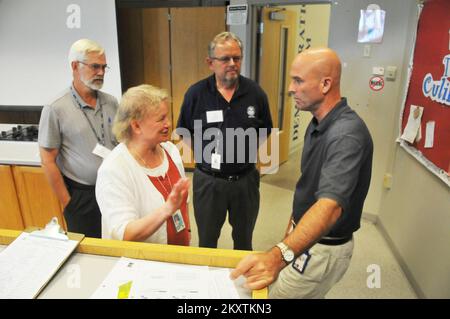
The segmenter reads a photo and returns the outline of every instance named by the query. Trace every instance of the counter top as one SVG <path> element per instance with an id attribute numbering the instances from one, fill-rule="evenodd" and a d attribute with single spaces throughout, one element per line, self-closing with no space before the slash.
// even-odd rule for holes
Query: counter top
<path id="1" fill-rule="evenodd" d="M 18 165 L 35 166 L 41 166 L 41 161 L 39 153 L 39 147 L 37 142 L 10 141 L 0 141 L 0 164 Z"/>
<path id="2" fill-rule="evenodd" d="M 41 161 L 39 153 L 39 147 L 37 142 L 23 141 L 0 141 L 0 164 L 18 165 L 35 166 L 41 166 Z M 0 131 L 6 131 L 10 130 L 18 124 L 0 124 Z"/>

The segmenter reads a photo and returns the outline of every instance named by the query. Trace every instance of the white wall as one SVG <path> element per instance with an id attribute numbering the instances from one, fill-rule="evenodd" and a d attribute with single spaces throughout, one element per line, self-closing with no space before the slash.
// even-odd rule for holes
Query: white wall
<path id="1" fill-rule="evenodd" d="M 369 87 L 369 80 L 372 75 L 372 68 L 376 66 L 397 66 L 400 75 L 406 68 L 404 53 L 406 47 L 410 16 L 410 8 L 415 6 L 415 0 L 401 0 L 393 1 L 383 0 L 376 2 L 386 13 L 385 31 L 382 43 L 378 44 L 371 44 L 371 57 L 363 57 L 363 50 L 364 44 L 357 43 L 358 26 L 360 11 L 373 2 L 372 0 L 346 0 L 333 3 L 331 11 L 329 46 L 337 51 L 343 63 L 343 68 L 341 84 L 342 95 L 348 98 L 349 105 L 364 119 L 371 133 L 374 143 L 374 155 L 372 180 L 368 196 L 365 203 L 364 213 L 377 216 L 380 211 L 381 198 L 383 189 L 383 178 L 387 170 L 389 162 L 389 154 L 395 144 L 394 130 L 399 114 L 399 98 L 402 94 L 402 80 L 398 76 L 396 81 L 385 81 L 385 86 L 380 92 L 372 91 Z"/>
<path id="2" fill-rule="evenodd" d="M 81 38 L 89 38 L 98 42 L 105 48 L 107 63 L 112 67 L 106 75 L 103 90 L 120 98 L 121 94 L 121 88 L 118 49 L 115 6 L 115 0 L 98 0 L 94 1 L 84 0 L 0 0 L 0 105 L 17 106 L 41 106 L 49 102 L 61 91 L 70 85 L 72 76 L 67 57 L 71 44 Z M 67 12 L 69 5 L 79 5 L 80 28 L 69 28 L 67 22 L 73 11 Z"/>

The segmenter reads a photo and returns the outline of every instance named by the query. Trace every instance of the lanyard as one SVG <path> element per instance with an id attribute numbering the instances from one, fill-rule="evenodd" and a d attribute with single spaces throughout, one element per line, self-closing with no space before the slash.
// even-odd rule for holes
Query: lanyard
<path id="1" fill-rule="evenodd" d="M 101 106 L 100 104 L 101 122 L 101 140 L 100 138 L 97 134 L 96 130 L 95 130 L 93 125 L 86 114 L 82 105 L 76 95 L 74 91 L 73 87 L 71 87 L 71 91 L 72 95 L 86 119 L 88 123 L 98 142 L 105 146 L 105 141 L 104 122 L 103 111 Z"/>

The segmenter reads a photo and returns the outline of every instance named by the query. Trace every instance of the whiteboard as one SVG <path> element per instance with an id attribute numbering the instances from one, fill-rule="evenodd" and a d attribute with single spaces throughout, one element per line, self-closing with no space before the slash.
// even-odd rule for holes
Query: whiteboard
<path id="1" fill-rule="evenodd" d="M 105 76 L 105 81 L 102 91 L 109 93 L 120 99 L 121 95 L 121 87 L 115 1 L 111 0 L 98 0 L 94 1 L 84 0 L 0 0 L 0 106 L 22 107 L 27 106 L 41 106 L 51 103 L 56 96 L 71 84 L 72 76 L 70 65 L 67 58 L 71 44 L 81 38 L 88 38 L 97 42 L 105 48 L 107 63 L 111 68 Z"/>

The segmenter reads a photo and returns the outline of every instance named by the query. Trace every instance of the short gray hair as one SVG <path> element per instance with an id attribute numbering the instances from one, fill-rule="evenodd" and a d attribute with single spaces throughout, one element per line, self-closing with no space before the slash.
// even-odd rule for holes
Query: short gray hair
<path id="1" fill-rule="evenodd" d="M 69 63 L 71 63 L 75 61 L 80 61 L 84 62 L 88 53 L 94 52 L 98 53 L 100 55 L 104 54 L 104 48 L 94 41 L 87 39 L 80 39 L 73 43 L 70 49 L 68 57 Z"/>
<path id="2" fill-rule="evenodd" d="M 166 90 L 151 85 L 143 84 L 128 89 L 123 95 L 113 123 L 112 131 L 116 138 L 120 142 L 127 142 L 131 137 L 131 120 L 140 120 L 146 117 L 151 112 L 155 112 L 163 101 L 168 100 L 168 94 Z"/>
<path id="3" fill-rule="evenodd" d="M 208 46 L 208 54 L 209 58 L 214 57 L 214 51 L 217 45 L 217 44 L 221 44 L 228 41 L 233 40 L 237 43 L 241 51 L 241 54 L 243 54 L 243 46 L 242 42 L 238 36 L 231 32 L 224 32 L 217 34 Z"/>

